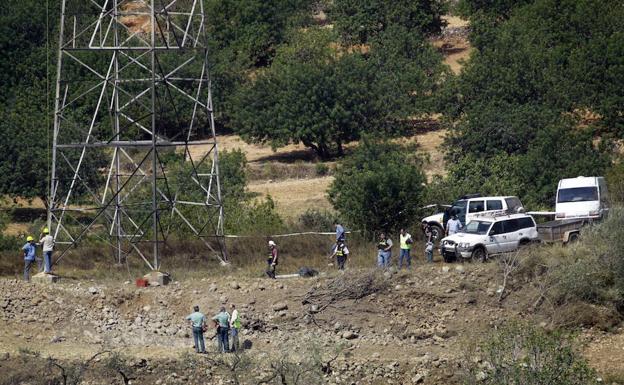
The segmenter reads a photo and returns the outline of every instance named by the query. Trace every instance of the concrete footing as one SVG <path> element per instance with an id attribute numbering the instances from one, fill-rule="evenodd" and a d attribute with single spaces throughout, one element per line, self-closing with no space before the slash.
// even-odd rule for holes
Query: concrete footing
<path id="1" fill-rule="evenodd" d="M 150 286 L 162 286 L 167 285 L 170 281 L 170 276 L 167 274 L 157 271 L 153 271 L 143 276 L 145 277 L 142 277 L 149 282 Z"/>
<path id="2" fill-rule="evenodd" d="M 58 283 L 60 281 L 60 277 L 56 275 L 47 273 L 40 272 L 40 273 L 33 275 L 31 279 L 33 282 L 50 284 L 54 283 Z"/>

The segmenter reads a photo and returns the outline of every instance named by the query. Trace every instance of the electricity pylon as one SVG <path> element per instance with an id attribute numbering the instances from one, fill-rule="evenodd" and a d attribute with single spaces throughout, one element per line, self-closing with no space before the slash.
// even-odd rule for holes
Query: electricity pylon
<path id="1" fill-rule="evenodd" d="M 48 223 L 57 245 L 55 264 L 86 238 L 99 240 L 112 248 L 119 264 L 131 253 L 137 253 L 153 271 L 161 266 L 161 255 L 175 252 L 167 241 L 188 242 L 189 236 L 200 240 L 207 253 L 201 256 L 214 256 L 222 262 L 227 262 L 223 238 L 223 209 L 219 176 L 218 151 L 214 125 L 203 0 L 63 0 L 60 25 Z"/>

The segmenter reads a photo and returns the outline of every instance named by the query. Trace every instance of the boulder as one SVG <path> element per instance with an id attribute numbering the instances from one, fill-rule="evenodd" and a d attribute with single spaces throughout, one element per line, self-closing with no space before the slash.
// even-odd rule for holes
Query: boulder
<path id="1" fill-rule="evenodd" d="M 358 334 L 352 331 L 344 331 L 341 336 L 345 339 L 350 340 L 358 338 Z"/>
<path id="2" fill-rule="evenodd" d="M 288 309 L 288 305 L 284 302 L 277 302 L 279 303 L 275 303 L 272 307 L 273 311 L 279 312 L 280 311 L 286 310 Z"/>

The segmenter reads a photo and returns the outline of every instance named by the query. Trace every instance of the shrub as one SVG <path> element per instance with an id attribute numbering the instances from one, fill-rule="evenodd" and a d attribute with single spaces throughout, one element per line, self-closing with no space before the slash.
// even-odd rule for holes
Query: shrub
<path id="1" fill-rule="evenodd" d="M 328 175 L 330 171 L 329 166 L 326 165 L 328 164 L 322 163 L 316 163 L 315 170 L 317 175 L 322 176 Z"/>
<path id="2" fill-rule="evenodd" d="M 333 228 L 333 224 L 339 222 L 336 214 L 329 211 L 322 211 L 313 207 L 312 209 L 308 209 L 302 214 L 300 216 L 298 220 L 299 223 L 304 230 L 311 231 L 317 231 L 322 232 L 331 231 Z"/>
<path id="3" fill-rule="evenodd" d="M 367 230 L 390 230 L 409 225 L 417 217 L 424 188 L 425 178 L 422 168 L 422 160 L 415 153 L 415 148 L 388 142 L 367 139 L 362 142 L 354 153 L 337 169 L 335 178 L 328 191 L 330 201 L 334 207 L 352 226 Z"/>
<path id="4" fill-rule="evenodd" d="M 624 204 L 624 162 L 619 163 L 614 165 L 609 169 L 607 170 L 606 177 L 608 185 L 609 193 L 609 197 L 612 204 Z"/>
<path id="5" fill-rule="evenodd" d="M 470 384 L 499 385 L 536 385 L 540 384 L 559 385 L 588 385 L 597 383 L 595 374 L 575 348 L 572 337 L 559 331 L 549 332 L 530 324 L 517 322 L 512 322 L 503 325 L 479 346 L 482 356 L 482 362 L 474 357 L 477 353 L 473 351 L 469 353 L 470 357 L 468 361 L 468 373 L 465 383 Z"/>

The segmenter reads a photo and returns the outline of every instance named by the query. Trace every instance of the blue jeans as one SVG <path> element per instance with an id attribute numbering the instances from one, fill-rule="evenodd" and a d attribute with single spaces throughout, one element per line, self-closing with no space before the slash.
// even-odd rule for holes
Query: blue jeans
<path id="1" fill-rule="evenodd" d="M 201 327 L 193 327 L 193 335 L 196 352 L 200 353 L 204 353 L 205 351 L 205 346 L 204 342 L 203 331 Z"/>
<path id="2" fill-rule="evenodd" d="M 30 279 L 30 271 L 33 266 L 36 262 L 35 260 L 24 260 L 25 265 L 24 266 L 24 279 L 25 281 L 29 281 Z"/>
<path id="3" fill-rule="evenodd" d="M 219 327 L 218 333 L 219 345 L 220 349 L 224 352 L 229 352 L 229 341 L 228 336 L 229 332 L 229 328 L 225 327 Z"/>
<path id="4" fill-rule="evenodd" d="M 44 254 L 44 264 L 45 268 L 44 272 L 48 273 L 51 272 L 51 263 L 52 251 L 46 251 L 42 254 Z"/>
<path id="5" fill-rule="evenodd" d="M 231 330 L 232 344 L 230 351 L 238 351 L 239 349 L 239 344 L 238 335 L 239 331 L 237 328 L 233 327 L 229 330 Z"/>
<path id="6" fill-rule="evenodd" d="M 406 265 L 408 268 L 411 267 L 411 262 L 410 249 L 400 249 L 399 265 L 399 269 L 401 269 L 403 264 L 403 260 L 405 259 Z"/>
<path id="7" fill-rule="evenodd" d="M 378 253 L 377 262 L 377 266 L 382 268 L 386 268 L 390 266 L 391 251 L 384 251 L 380 250 Z"/>
<path id="8" fill-rule="evenodd" d="M 429 251 L 426 250 L 425 253 L 426 261 L 430 263 L 433 262 L 433 250 Z"/>

